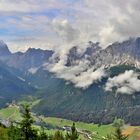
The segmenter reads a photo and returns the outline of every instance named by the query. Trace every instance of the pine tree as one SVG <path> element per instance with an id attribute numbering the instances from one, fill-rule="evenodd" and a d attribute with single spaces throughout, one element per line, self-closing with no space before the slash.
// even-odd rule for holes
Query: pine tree
<path id="1" fill-rule="evenodd" d="M 32 124 L 33 126 L 34 121 L 31 115 L 29 106 L 27 104 L 25 107 L 24 105 L 23 119 L 20 124 L 20 129 L 22 137 L 23 140 L 36 140 L 37 138 L 37 132 L 34 128 L 33 130 Z"/>
<path id="2" fill-rule="evenodd" d="M 79 136 L 79 135 L 76 129 L 75 124 L 74 122 L 71 128 L 71 132 L 66 134 L 66 140 L 78 140 Z"/>
<path id="3" fill-rule="evenodd" d="M 8 129 L 8 139 L 11 140 L 20 140 L 21 139 L 21 135 L 20 130 L 16 125 L 15 127 L 13 123 L 11 123 L 10 127 Z"/>
<path id="4" fill-rule="evenodd" d="M 45 131 L 43 126 L 41 132 L 40 130 L 40 135 L 38 136 L 38 140 L 49 140 L 48 136 Z"/>

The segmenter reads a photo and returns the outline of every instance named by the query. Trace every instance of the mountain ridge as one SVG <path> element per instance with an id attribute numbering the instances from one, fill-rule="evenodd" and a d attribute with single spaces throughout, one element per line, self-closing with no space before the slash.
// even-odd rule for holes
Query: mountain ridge
<path id="1" fill-rule="evenodd" d="M 56 55 L 57 58 L 54 57 L 56 52 L 52 51 L 46 51 L 39 49 L 35 49 L 31 48 L 24 53 L 18 52 L 14 54 L 11 54 L 10 59 L 0 59 L 5 65 L 1 65 L 5 68 L 7 66 L 8 74 L 13 73 L 14 77 L 10 80 L 17 78 L 21 81 L 24 80 L 28 88 L 34 87 L 34 89 L 30 91 L 35 93 L 33 94 L 28 93 L 26 94 L 20 94 L 26 96 L 28 99 L 28 95 L 32 95 L 35 99 L 39 99 L 41 101 L 36 105 L 34 106 L 33 111 L 39 114 L 43 114 L 49 116 L 55 116 L 74 120 L 78 121 L 82 121 L 98 123 L 109 123 L 113 121 L 115 117 L 123 118 L 126 122 L 137 125 L 140 124 L 138 120 L 140 116 L 139 112 L 138 112 L 140 104 L 140 96 L 139 85 L 135 84 L 134 88 L 130 84 L 135 81 L 139 83 L 139 73 L 140 71 L 139 66 L 140 59 L 139 55 L 140 49 L 140 38 L 130 39 L 121 43 L 115 43 L 102 50 L 99 43 L 87 42 L 87 48 L 79 50 L 78 46 L 75 46 L 70 49 L 68 54 L 66 54 L 67 58 L 63 64 L 59 62 L 63 62 L 60 57 Z M 75 86 L 76 82 L 89 82 L 90 84 L 85 88 Z M 117 93 L 117 88 L 121 88 L 132 91 L 132 93 Z M 103 67 L 103 70 L 107 72 L 107 76 L 103 77 L 100 77 L 100 71 L 97 70 Z M 111 90 L 106 92 L 105 88 L 108 82 Z M 53 69 L 57 68 L 55 72 L 49 70 L 48 67 L 51 65 Z M 119 83 L 113 83 L 116 82 L 113 78 L 119 79 L 120 75 L 122 79 L 117 81 Z M 126 70 L 129 75 L 130 72 L 129 78 L 121 75 L 126 75 Z M 19 88 L 21 85 L 18 80 L 16 84 Z M 14 83 L 10 86 L 14 89 Z M 0 97 L 4 93 L 0 91 Z M 0 105 L 3 106 L 5 102 Z M 55 61 L 51 61 L 52 58 Z M 70 80 L 75 80 L 74 82 Z M 17 93 L 15 99 L 18 95 Z"/>
<path id="2" fill-rule="evenodd" d="M 102 60 L 106 68 L 107 64 L 114 66 L 116 62 L 116 65 L 121 64 L 129 63 L 132 64 L 133 60 L 132 62 L 127 59 L 131 58 L 136 61 L 138 63 L 137 66 L 140 67 L 140 65 L 138 62 L 139 60 L 140 62 L 140 55 L 139 57 L 140 49 L 140 37 L 136 37 L 138 38 L 131 38 L 128 40 L 121 42 L 122 43 L 117 42 L 110 45 L 104 49 L 103 49 L 100 47 L 98 42 L 96 43 L 94 43 L 90 41 L 87 43 L 83 52 L 81 52 L 77 50 L 81 47 L 79 46 L 74 46 L 69 50 L 67 62 L 66 64 L 67 66 L 74 65 L 75 62 L 73 61 L 79 60 L 83 58 L 89 60 L 91 63 L 91 65 L 95 65 L 96 68 L 101 67 L 102 62 L 101 62 Z M 5 49 L 6 54 L 2 54 L 7 56 L 7 53 L 9 58 L 6 59 L 13 59 L 13 61 L 17 59 L 18 60 L 17 62 L 21 60 L 19 59 L 24 59 L 28 57 L 30 57 L 29 59 L 31 59 L 31 57 L 37 57 L 39 58 L 39 56 L 45 58 L 40 59 L 41 63 L 36 66 L 38 67 L 42 65 L 47 62 L 48 62 L 49 58 L 51 58 L 55 52 L 52 50 L 44 50 L 40 49 L 30 48 L 25 52 L 24 53 L 22 52 L 11 53 L 9 50 L 7 45 L 2 41 L 1 40 L 0 47 L 1 48 L 5 48 L 6 50 Z M 9 65 L 14 66 L 10 60 L 2 60 L 2 58 L 0 58 L 3 62 L 4 61 Z M 122 61 L 119 61 L 117 60 L 121 59 Z M 38 60 L 34 60 L 35 58 L 32 61 L 36 61 Z M 1 53 L 3 51 L 1 50 L 0 50 Z M 121 62 L 124 61 L 124 62 L 125 63 Z M 1 46 L 6 46 L 4 47 Z"/>

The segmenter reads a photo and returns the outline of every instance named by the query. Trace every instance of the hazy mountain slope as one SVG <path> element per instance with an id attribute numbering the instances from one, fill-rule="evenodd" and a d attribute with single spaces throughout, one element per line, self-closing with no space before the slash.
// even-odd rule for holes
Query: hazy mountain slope
<path id="1" fill-rule="evenodd" d="M 4 105 L 5 105 L 6 102 L 11 102 L 13 100 L 17 100 L 15 99 L 20 98 L 20 96 L 27 94 L 32 94 L 36 91 L 35 88 L 34 88 L 27 84 L 25 80 L 20 77 L 18 77 L 10 72 L 8 69 L 10 68 L 6 66 L 2 63 L 0 63 L 0 107 Z"/>
<path id="2" fill-rule="evenodd" d="M 37 94 L 38 98 L 42 99 L 40 103 L 35 106 L 34 111 L 38 112 L 39 114 L 43 114 L 49 116 L 54 116 L 77 120 L 89 122 L 101 123 L 107 123 L 112 122 L 115 117 L 116 116 L 120 117 L 124 119 L 128 122 L 134 124 L 138 124 L 137 117 L 140 116 L 138 110 L 140 107 L 140 94 L 127 95 L 117 94 L 117 96 L 115 92 L 110 93 L 105 91 L 104 89 L 105 83 L 107 79 L 106 78 L 101 81 L 103 82 L 100 82 L 89 87 L 88 89 L 84 90 L 77 88 L 75 88 L 73 84 L 68 84 L 63 80 L 55 78 L 50 75 L 51 76 L 50 78 L 48 74 L 48 82 L 46 79 L 46 85 L 47 83 L 46 89 L 42 90 Z M 110 73 L 112 74 L 109 76 L 114 76 L 124 72 L 126 70 L 132 69 L 137 70 L 133 67 L 129 66 L 118 66 L 120 67 L 115 67 L 111 68 Z"/>
<path id="3" fill-rule="evenodd" d="M 48 87 L 48 89 L 51 85 L 52 87 L 57 83 L 54 83 L 53 79 L 55 76 L 51 73 L 50 72 L 43 69 L 43 67 L 41 67 L 34 73 L 29 72 L 27 73 L 23 76 L 26 80 L 26 82 L 30 83 L 31 85 L 39 89 L 42 89 Z"/>

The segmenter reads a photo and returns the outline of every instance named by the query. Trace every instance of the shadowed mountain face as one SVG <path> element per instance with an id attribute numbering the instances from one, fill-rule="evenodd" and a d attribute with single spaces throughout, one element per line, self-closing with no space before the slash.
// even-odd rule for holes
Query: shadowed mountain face
<path id="1" fill-rule="evenodd" d="M 43 86 L 43 89 L 39 90 L 36 97 L 40 98 L 41 99 L 40 103 L 36 105 L 33 109 L 35 112 L 49 116 L 55 116 L 70 119 L 77 121 L 81 121 L 99 123 L 105 123 L 103 124 L 111 123 L 114 119 L 116 117 L 123 118 L 128 123 L 134 124 L 136 125 L 140 124 L 140 123 L 137 118 L 140 116 L 139 111 L 138 111 L 140 107 L 140 96 L 139 92 L 136 93 L 132 95 L 122 94 L 116 94 L 115 91 L 110 92 L 106 92 L 104 89 L 105 84 L 108 78 L 104 78 L 102 81 L 92 85 L 88 88 L 84 90 L 79 88 L 75 88 L 73 84 L 68 84 L 64 81 L 66 80 L 59 79 L 57 78 L 47 71 L 41 70 L 40 68 L 36 74 L 31 76 L 30 81 L 31 79 L 35 82 L 34 84 Z M 131 69 L 136 70 L 134 67 L 126 66 L 116 66 L 118 67 L 113 67 L 107 72 L 111 73 L 110 77 L 112 77 Z M 47 78 L 43 78 L 43 76 L 45 77 Z"/>
<path id="2" fill-rule="evenodd" d="M 4 104 L 11 102 L 12 100 L 16 100 L 23 96 L 30 94 L 31 95 L 32 93 L 33 95 L 36 90 L 35 88 L 31 86 L 23 79 L 19 76 L 17 76 L 17 74 L 15 70 L 11 68 L 10 68 L 4 64 L 0 62 L 0 107 L 2 107 L 6 105 Z"/>
<path id="3" fill-rule="evenodd" d="M 36 88 L 35 87 L 30 85 L 30 82 L 27 82 L 24 78 L 25 73 L 27 73 L 30 68 L 34 68 L 39 67 L 49 59 L 49 57 L 51 57 L 53 53 L 53 51 L 46 51 L 39 49 L 33 49 L 31 48 L 29 49 L 24 53 L 19 52 L 15 53 L 11 53 L 9 50 L 7 45 L 2 41 L 0 41 L 0 103 L 1 101 L 0 105 L 1 107 L 5 105 L 8 102 L 12 102 L 10 101 L 18 99 L 21 97 L 27 95 L 31 95 L 35 93 L 36 92 Z"/>
<path id="4" fill-rule="evenodd" d="M 140 114 L 138 110 L 140 109 L 140 95 L 139 86 L 133 87 L 128 88 L 130 80 L 125 77 L 123 82 L 119 83 L 121 80 L 116 80 L 119 86 L 117 87 L 113 87 L 111 91 L 106 91 L 105 88 L 107 82 L 109 78 L 114 82 L 114 77 L 124 73 L 131 70 L 138 74 L 134 74 L 135 78 L 133 80 L 139 81 L 140 55 L 140 38 L 135 39 L 130 39 L 121 43 L 115 43 L 109 46 L 105 49 L 102 49 L 98 43 L 94 43 L 90 41 L 82 46 L 78 45 L 71 48 L 67 54 L 66 62 L 63 67 L 64 67 L 64 74 L 66 74 L 66 70 L 69 71 L 75 72 L 81 62 L 85 60 L 88 61 L 88 67 L 82 71 L 83 73 L 79 73 L 75 75 L 75 77 L 70 77 L 69 80 L 59 77 L 59 70 L 52 73 L 47 66 L 52 64 L 53 65 L 59 64 L 61 57 L 54 57 L 56 52 L 49 50 L 45 50 L 30 48 L 24 53 L 19 52 L 15 53 L 11 53 L 5 43 L 0 43 L 0 53 L 2 54 L 0 57 L 1 62 L 0 65 L 0 94 L 1 106 L 5 105 L 5 103 L 18 98 L 22 96 L 30 95 L 30 94 L 42 100 L 32 109 L 40 114 L 51 116 L 56 116 L 76 120 L 80 120 L 88 122 L 103 123 L 111 123 L 116 116 L 124 119 L 128 122 L 132 124 L 140 124 Z M 95 82 L 89 86 L 85 89 L 81 88 L 76 88 L 74 84 L 70 80 L 86 72 L 93 67 L 95 69 L 104 68 L 107 74 L 107 76 Z M 125 86 L 123 91 L 127 89 L 131 89 L 132 93 L 126 94 L 128 93 L 122 94 L 116 92 L 116 88 L 120 88 L 121 85 L 124 82 Z M 85 82 L 82 78 L 80 79 Z M 84 76 L 86 81 L 85 75 Z"/>

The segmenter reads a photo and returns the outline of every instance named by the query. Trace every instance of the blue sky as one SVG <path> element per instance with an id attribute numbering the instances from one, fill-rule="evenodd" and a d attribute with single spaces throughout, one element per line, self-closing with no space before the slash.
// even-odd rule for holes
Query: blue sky
<path id="1" fill-rule="evenodd" d="M 117 40 L 121 41 L 131 36 L 132 37 L 139 36 L 140 32 L 139 26 L 140 24 L 140 19 L 138 19 L 140 13 L 138 5 L 140 4 L 139 0 L 123 0 L 123 4 L 121 0 L 87 0 L 19 0 L 0 0 L 0 39 L 5 41 L 8 45 L 12 51 L 25 51 L 29 47 L 33 47 L 47 49 L 52 48 L 54 49 L 59 47 L 65 49 L 63 48 L 67 48 L 67 45 L 71 45 L 83 42 L 86 42 L 90 40 L 95 41 L 100 41 L 103 47 Z"/>

